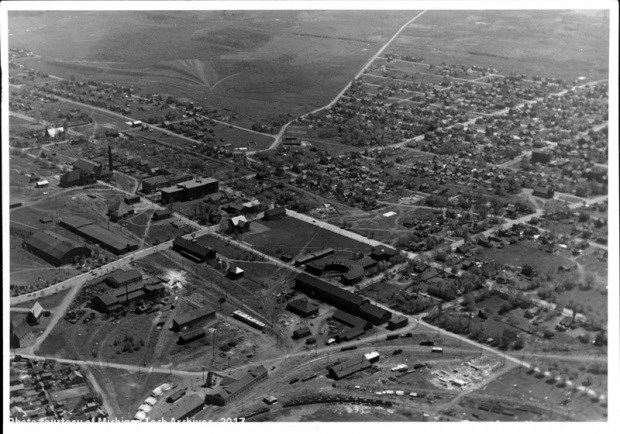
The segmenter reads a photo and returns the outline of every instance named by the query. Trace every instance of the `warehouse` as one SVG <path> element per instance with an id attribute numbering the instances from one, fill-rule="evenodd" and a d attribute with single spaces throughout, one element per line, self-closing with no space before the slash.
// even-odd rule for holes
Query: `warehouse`
<path id="1" fill-rule="evenodd" d="M 178 172 L 168 175 L 158 175 L 142 179 L 142 192 L 148 194 L 156 191 L 161 188 L 168 187 L 174 184 L 193 179 L 191 175 L 183 172 Z"/>
<path id="2" fill-rule="evenodd" d="M 162 189 L 162 203 L 181 202 L 200 198 L 208 194 L 217 193 L 219 186 L 218 180 L 211 178 L 200 178 L 193 180 L 185 181 Z"/>
<path id="3" fill-rule="evenodd" d="M 72 241 L 53 232 L 47 231 L 43 231 L 35 233 L 24 241 L 23 248 L 41 258 L 47 262 L 55 266 L 59 266 L 72 263 L 81 258 L 91 257 L 92 253 L 90 249 L 79 245 Z"/>
<path id="4" fill-rule="evenodd" d="M 348 312 L 358 313 L 360 307 L 365 300 L 364 298 L 328 283 L 320 279 L 301 272 L 295 279 L 295 285 L 296 289 L 307 294 L 311 297 L 319 299 Z"/>
<path id="5" fill-rule="evenodd" d="M 118 288 L 133 283 L 137 282 L 142 281 L 143 277 L 140 271 L 133 269 L 128 270 L 124 270 L 118 271 L 105 279 L 106 283 L 114 288 Z"/>
<path id="6" fill-rule="evenodd" d="M 359 315 L 363 318 L 369 321 L 373 324 L 377 326 L 385 323 L 391 318 L 392 314 L 388 311 L 367 301 L 361 305 Z"/>
<path id="7" fill-rule="evenodd" d="M 179 331 L 190 328 L 195 325 L 214 318 L 216 313 L 214 310 L 209 307 L 203 307 L 190 311 L 178 316 L 173 319 L 173 323 L 172 330 Z"/>
<path id="8" fill-rule="evenodd" d="M 197 262 L 203 262 L 208 260 L 212 260 L 216 258 L 216 251 L 201 244 L 196 240 L 188 240 L 180 236 L 174 239 L 172 249 L 188 257 Z"/>
<path id="9" fill-rule="evenodd" d="M 336 310 L 336 312 L 332 315 L 332 319 L 350 327 L 356 328 L 357 327 L 361 327 L 365 330 L 372 328 L 372 324 L 365 320 L 356 316 L 340 310 Z"/>
<path id="10" fill-rule="evenodd" d="M 355 327 L 347 330 L 343 332 L 336 337 L 337 342 L 347 342 L 364 335 L 365 331 L 363 327 Z"/>
<path id="11" fill-rule="evenodd" d="M 249 371 L 242 377 L 232 383 L 225 386 L 219 386 L 210 393 L 205 396 L 205 402 L 216 405 L 223 406 L 242 395 L 258 383 L 267 379 L 268 375 L 267 369 L 261 365 Z"/>
<path id="12" fill-rule="evenodd" d="M 78 216 L 64 218 L 59 221 L 60 226 L 64 227 L 90 241 L 95 243 L 117 255 L 123 254 L 138 248 L 138 243 L 132 239 L 110 231 L 100 226 L 95 224 L 91 221 Z"/>
<path id="13" fill-rule="evenodd" d="M 311 303 L 306 299 L 296 299 L 287 304 L 286 309 L 304 318 L 318 314 L 319 310 L 317 305 Z"/>
<path id="14" fill-rule="evenodd" d="M 339 380 L 360 371 L 372 367 L 371 363 L 365 357 L 361 356 L 362 357 L 351 359 L 337 365 L 335 365 L 329 368 L 329 376 L 334 379 Z"/>
<path id="15" fill-rule="evenodd" d="M 201 411 L 204 406 L 204 401 L 198 394 L 194 394 L 190 395 L 187 395 L 174 403 L 162 414 L 162 419 L 172 422 L 183 421 L 189 419 Z"/>
<path id="16" fill-rule="evenodd" d="M 266 210 L 263 216 L 263 220 L 267 221 L 278 220 L 285 218 L 287 214 L 286 213 L 286 209 L 282 207 L 277 207 L 275 208 Z"/>

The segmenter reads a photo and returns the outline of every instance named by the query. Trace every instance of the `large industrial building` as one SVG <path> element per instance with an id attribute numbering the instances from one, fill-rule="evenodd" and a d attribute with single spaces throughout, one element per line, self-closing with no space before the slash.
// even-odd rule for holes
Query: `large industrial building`
<path id="1" fill-rule="evenodd" d="M 316 298 L 342 310 L 347 313 L 357 316 L 376 325 L 382 324 L 388 321 L 391 317 L 391 312 L 370 303 L 368 299 L 347 291 L 339 287 L 312 276 L 301 272 L 295 279 L 295 288 L 311 297 Z"/>
<path id="2" fill-rule="evenodd" d="M 185 313 L 174 318 L 172 328 L 175 331 L 179 331 L 193 327 L 195 325 L 214 318 L 215 318 L 216 311 L 208 307 L 203 307 Z"/>
<path id="3" fill-rule="evenodd" d="M 59 225 L 104 248 L 117 255 L 120 255 L 138 249 L 138 243 L 134 240 L 122 235 L 110 231 L 96 224 L 90 220 L 77 216 L 64 218 L 59 221 Z"/>
<path id="4" fill-rule="evenodd" d="M 173 240 L 173 244 L 172 249 L 198 262 L 202 262 L 216 258 L 216 251 L 213 249 L 205 245 L 206 240 L 202 237 L 195 240 L 188 240 L 180 236 Z"/>
<path id="5" fill-rule="evenodd" d="M 191 175 L 183 172 L 177 172 L 167 175 L 158 175 L 150 177 L 144 178 L 142 181 L 142 193 L 148 194 L 156 191 L 162 188 L 168 187 L 174 184 L 193 179 Z"/>
<path id="6" fill-rule="evenodd" d="M 333 366 L 329 368 L 329 376 L 335 379 L 339 380 L 360 371 L 371 367 L 372 366 L 369 360 L 362 356 L 358 358 L 354 358 Z"/>
<path id="7" fill-rule="evenodd" d="M 218 180 L 211 178 L 200 178 L 195 180 L 184 181 L 161 189 L 162 199 L 162 203 L 181 202 L 196 199 L 218 191 L 219 185 Z"/>
<path id="8" fill-rule="evenodd" d="M 35 233 L 23 242 L 23 248 L 28 251 L 38 256 L 47 262 L 55 266 L 59 266 L 72 263 L 80 258 L 90 257 L 92 254 L 91 250 L 53 232 L 49 231 L 42 231 Z"/>
<path id="9" fill-rule="evenodd" d="M 261 365 L 250 370 L 247 374 L 233 382 L 225 386 L 219 386 L 210 393 L 205 396 L 205 402 L 211 404 L 223 406 L 242 395 L 258 383 L 267 379 L 268 375 L 267 369 Z"/>

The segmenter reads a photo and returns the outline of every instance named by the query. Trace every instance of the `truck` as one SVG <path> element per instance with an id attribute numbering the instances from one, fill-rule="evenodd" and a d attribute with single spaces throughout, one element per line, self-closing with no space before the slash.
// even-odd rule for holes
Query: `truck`
<path id="1" fill-rule="evenodd" d="M 432 346 L 431 352 L 436 353 L 443 353 L 443 348 L 434 346 L 433 348 Z"/>

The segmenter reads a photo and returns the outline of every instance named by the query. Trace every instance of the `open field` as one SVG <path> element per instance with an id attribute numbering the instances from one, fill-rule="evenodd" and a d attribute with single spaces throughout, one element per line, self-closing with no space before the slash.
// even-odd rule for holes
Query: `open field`
<path id="1" fill-rule="evenodd" d="M 360 251 L 367 254 L 371 251 L 371 246 L 362 243 L 291 217 L 277 221 L 270 221 L 252 222 L 253 227 L 260 226 L 268 228 L 257 233 L 244 234 L 243 240 L 249 243 L 256 249 L 269 255 L 278 257 L 282 254 L 288 254 L 294 257 L 303 252 L 307 253 L 328 248 L 345 251 Z"/>
<path id="2" fill-rule="evenodd" d="M 364 12 L 351 11 L 206 12 L 138 12 L 10 13 L 11 47 L 26 47 L 42 57 L 22 59 L 24 63 L 51 74 L 66 78 L 73 76 L 89 79 L 100 79 L 137 85 L 147 92 L 172 94 L 228 109 L 249 123 L 288 114 L 299 114 L 327 103 L 340 90 L 365 62 L 396 29 L 417 12 L 380 11 Z M 184 26 L 175 25 L 181 19 Z"/>
<path id="3" fill-rule="evenodd" d="M 474 255 L 478 260 L 494 262 L 501 265 L 512 265 L 521 267 L 527 264 L 532 266 L 538 271 L 554 276 L 557 272 L 559 266 L 563 265 L 569 267 L 573 265 L 573 262 L 558 255 L 547 253 L 538 246 L 534 245 L 530 246 L 528 242 L 521 242 L 513 245 L 511 244 L 506 245 L 503 249 L 487 248 L 480 247 L 475 250 Z"/>
<path id="4" fill-rule="evenodd" d="M 386 51 L 421 57 L 425 63 L 437 64 L 441 63 L 486 66 L 494 67 L 504 74 L 510 73 L 556 77 L 573 80 L 580 76 L 596 79 L 607 78 L 608 66 L 608 49 L 607 45 L 609 30 L 608 11 L 538 11 L 534 14 L 529 11 L 429 11 L 400 35 Z"/>

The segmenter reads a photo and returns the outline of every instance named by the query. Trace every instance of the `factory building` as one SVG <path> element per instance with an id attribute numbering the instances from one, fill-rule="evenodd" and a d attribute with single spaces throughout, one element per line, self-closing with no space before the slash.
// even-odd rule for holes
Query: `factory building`
<path id="1" fill-rule="evenodd" d="M 191 200 L 203 197 L 208 194 L 217 193 L 219 186 L 218 180 L 211 178 L 200 178 L 193 180 L 185 181 L 161 189 L 163 203 L 180 202 Z"/>
<path id="2" fill-rule="evenodd" d="M 114 254 L 119 255 L 138 249 L 138 243 L 134 240 L 122 235 L 110 231 L 102 227 L 87 219 L 77 216 L 64 218 L 59 221 L 59 225 L 108 250 Z"/>

